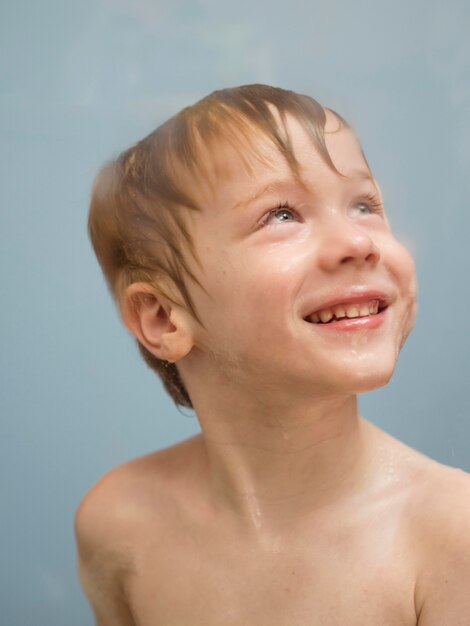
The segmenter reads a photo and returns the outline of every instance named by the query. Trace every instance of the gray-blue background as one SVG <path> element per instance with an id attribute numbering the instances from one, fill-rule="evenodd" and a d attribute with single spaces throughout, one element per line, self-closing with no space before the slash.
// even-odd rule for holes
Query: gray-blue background
<path id="1" fill-rule="evenodd" d="M 141 361 L 133 340 L 120 323 L 87 239 L 86 219 L 91 181 L 100 164 L 184 106 L 218 88 L 253 82 L 269 83 L 307 93 L 343 114 L 355 127 L 383 192 L 392 228 L 415 255 L 420 285 L 418 322 L 403 351 L 396 371 L 388 387 L 360 397 L 361 414 L 392 434 L 443 463 L 470 470 L 468 376 L 469 247 L 470 91 L 470 4 L 466 1 L 316 1 L 128 0 L 3 0 L 0 7 L 0 94 L 1 372 L 1 536 L 0 622 L 6 626 L 91 626 L 92 614 L 77 583 L 72 518 L 81 498 L 98 477 L 115 465 L 198 432 L 198 424 L 191 411 L 178 412 L 152 371 Z"/>

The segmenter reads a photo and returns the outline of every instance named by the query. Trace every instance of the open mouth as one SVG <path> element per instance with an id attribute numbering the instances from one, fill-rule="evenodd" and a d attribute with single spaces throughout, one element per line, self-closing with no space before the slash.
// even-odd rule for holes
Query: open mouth
<path id="1" fill-rule="evenodd" d="M 314 312 L 303 319 L 310 323 L 322 325 L 329 325 L 344 324 L 365 318 L 370 319 L 383 313 L 388 307 L 384 300 L 374 299 L 366 302 L 342 304 L 337 305 L 329 309 L 324 309 Z"/>

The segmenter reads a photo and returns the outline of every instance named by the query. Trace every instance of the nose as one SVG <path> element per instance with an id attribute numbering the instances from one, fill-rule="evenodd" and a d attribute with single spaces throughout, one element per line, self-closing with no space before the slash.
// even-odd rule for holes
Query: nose
<path id="1" fill-rule="evenodd" d="M 369 233 L 362 226 L 342 220 L 342 223 L 329 224 L 327 232 L 325 231 L 319 255 L 319 262 L 323 269 L 330 271 L 337 269 L 339 266 L 348 264 L 359 267 L 365 264 L 376 265 L 380 258 L 380 251 Z"/>

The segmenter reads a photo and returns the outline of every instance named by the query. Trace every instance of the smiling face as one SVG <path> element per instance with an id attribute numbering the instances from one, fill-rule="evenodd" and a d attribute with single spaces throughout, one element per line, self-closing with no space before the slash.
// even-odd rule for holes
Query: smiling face
<path id="1" fill-rule="evenodd" d="M 414 324 L 416 309 L 416 287 L 414 262 L 408 250 L 393 236 L 381 205 L 380 193 L 369 171 L 354 133 L 345 126 L 338 130 L 338 120 L 327 110 L 326 145 L 335 166 L 346 178 L 340 176 L 324 162 L 294 117 L 287 117 L 287 127 L 300 168 L 302 184 L 296 181 L 285 160 L 275 147 L 264 140 L 260 147 L 266 160 L 249 159 L 251 171 L 247 170 L 237 152 L 227 144 L 221 145 L 217 155 L 217 187 L 201 189 L 202 213 L 191 215 L 191 229 L 203 267 L 197 274 L 211 298 L 194 286 L 190 291 L 206 331 L 197 326 L 194 337 L 199 356 L 217 370 L 219 376 L 260 398 L 279 401 L 284 398 L 360 393 L 386 384 L 394 371 L 398 354 Z M 348 297 L 349 302 L 368 289 L 381 292 L 370 299 L 386 298 L 388 306 L 381 316 L 382 321 L 347 327 L 348 323 L 324 324 L 308 322 L 306 316 Z"/>

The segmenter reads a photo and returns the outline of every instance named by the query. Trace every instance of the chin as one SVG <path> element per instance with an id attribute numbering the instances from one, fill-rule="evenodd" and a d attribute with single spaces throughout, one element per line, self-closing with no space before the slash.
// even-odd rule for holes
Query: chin
<path id="1" fill-rule="evenodd" d="M 343 382 L 343 386 L 346 386 L 356 393 L 362 393 L 374 390 L 387 385 L 390 381 L 396 368 L 399 351 L 397 351 L 395 343 L 390 343 L 386 344 L 382 344 L 380 348 L 359 356 L 343 361 L 341 369 L 341 375 L 338 370 L 339 377 L 341 376 Z"/>
<path id="2" fill-rule="evenodd" d="M 351 387 L 356 394 L 363 393 L 377 389 L 386 385 L 389 383 L 393 375 L 395 368 L 385 369 L 381 370 L 376 370 L 372 372 L 365 372 L 360 376 L 355 375 L 355 380 L 351 380 Z"/>
<path id="3" fill-rule="evenodd" d="M 360 394 L 372 391 L 380 388 L 386 386 L 389 382 L 392 376 L 389 376 L 378 381 L 376 377 L 372 380 L 368 382 L 364 382 L 360 385 L 356 385 L 354 389 L 354 394 Z"/>
<path id="4" fill-rule="evenodd" d="M 395 370 L 396 359 L 381 359 L 381 363 L 377 363 L 375 358 L 373 362 L 363 363 L 361 368 L 356 364 L 350 363 L 345 367 L 337 368 L 335 378 L 337 383 L 337 387 L 343 391 L 354 394 L 363 393 L 377 389 L 386 385 L 389 383 Z"/>

